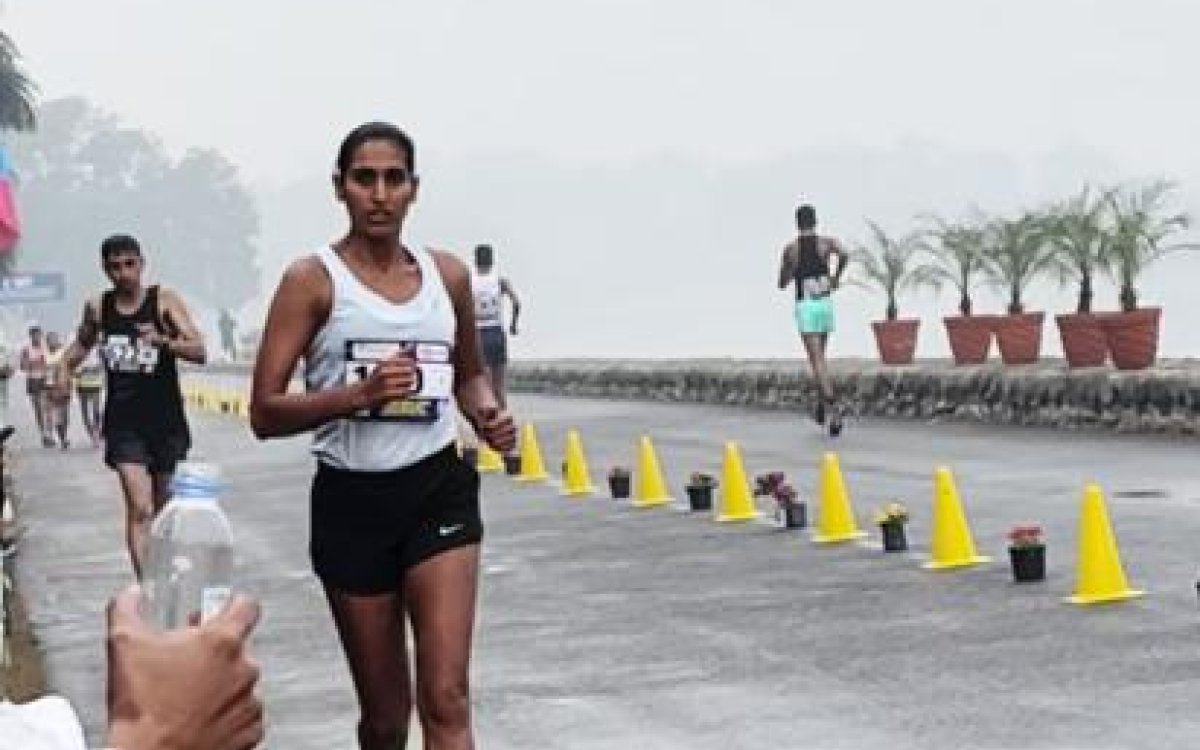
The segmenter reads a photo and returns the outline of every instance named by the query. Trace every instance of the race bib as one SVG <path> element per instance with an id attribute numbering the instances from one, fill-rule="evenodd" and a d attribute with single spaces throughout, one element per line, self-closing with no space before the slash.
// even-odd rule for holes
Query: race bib
<path id="1" fill-rule="evenodd" d="M 127 373 L 153 374 L 159 362 L 160 349 L 133 336 L 113 334 L 106 337 L 101 347 L 102 354 L 109 370 L 114 372 Z"/>
<path id="2" fill-rule="evenodd" d="M 437 421 L 453 394 L 454 378 L 450 345 L 443 342 L 403 342 L 375 340 L 347 340 L 346 345 L 345 381 L 348 386 L 368 379 L 380 361 L 403 351 L 415 359 L 417 368 L 417 383 L 411 396 L 370 409 L 361 410 L 354 415 L 357 420 L 388 421 L 425 424 Z"/>

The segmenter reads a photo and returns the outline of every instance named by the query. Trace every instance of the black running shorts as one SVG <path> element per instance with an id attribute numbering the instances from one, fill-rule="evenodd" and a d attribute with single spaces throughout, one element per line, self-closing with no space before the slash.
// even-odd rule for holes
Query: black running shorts
<path id="1" fill-rule="evenodd" d="M 314 570 L 325 586 L 350 594 L 369 595 L 400 591 L 406 570 L 438 554 L 459 547 L 480 543 L 484 532 L 479 505 L 479 476 L 477 471 L 459 458 L 453 444 L 409 467 L 383 472 L 367 472 L 338 469 L 319 463 L 311 491 L 310 553 Z"/>
<path id="2" fill-rule="evenodd" d="M 190 435 L 186 430 L 157 434 L 151 431 L 122 427 L 106 430 L 105 439 L 105 460 L 108 466 L 115 469 L 118 464 L 136 464 L 145 465 L 151 475 L 172 474 L 178 462 L 186 459 L 190 446 Z"/>
<path id="3" fill-rule="evenodd" d="M 502 366 L 508 364 L 507 338 L 504 329 L 499 327 L 486 327 L 478 329 L 482 357 L 487 366 Z"/>

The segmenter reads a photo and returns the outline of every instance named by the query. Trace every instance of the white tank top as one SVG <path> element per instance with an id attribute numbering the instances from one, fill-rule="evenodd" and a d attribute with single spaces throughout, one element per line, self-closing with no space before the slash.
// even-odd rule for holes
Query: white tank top
<path id="1" fill-rule="evenodd" d="M 304 358 L 305 389 L 311 392 L 336 388 L 368 376 L 377 361 L 404 347 L 416 356 L 420 369 L 418 393 L 414 397 L 348 418 L 334 420 L 315 429 L 312 451 L 319 461 L 336 468 L 364 471 L 387 471 L 409 466 L 445 448 L 456 437 L 452 355 L 457 324 L 450 297 L 432 256 L 424 249 L 410 251 L 420 268 L 421 287 L 413 298 L 403 304 L 392 303 L 361 283 L 330 246 L 317 251 L 332 280 L 333 302 L 328 320 L 315 336 Z"/>
<path id="2" fill-rule="evenodd" d="M 500 278 L 497 272 L 493 270 L 485 274 L 481 274 L 472 269 L 471 283 L 474 300 L 476 324 L 478 328 L 503 328 L 502 311 L 502 295 Z"/>

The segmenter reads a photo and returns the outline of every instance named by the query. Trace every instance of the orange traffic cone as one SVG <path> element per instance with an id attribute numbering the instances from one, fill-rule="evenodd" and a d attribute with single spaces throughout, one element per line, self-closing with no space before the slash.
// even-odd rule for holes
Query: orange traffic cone
<path id="1" fill-rule="evenodd" d="M 1142 596 L 1145 592 L 1130 588 L 1124 572 L 1114 534 L 1111 527 L 1102 490 L 1097 484 L 1088 484 L 1085 490 L 1079 529 L 1079 541 L 1076 585 L 1074 594 L 1066 600 L 1073 604 L 1086 605 L 1122 601 Z"/>

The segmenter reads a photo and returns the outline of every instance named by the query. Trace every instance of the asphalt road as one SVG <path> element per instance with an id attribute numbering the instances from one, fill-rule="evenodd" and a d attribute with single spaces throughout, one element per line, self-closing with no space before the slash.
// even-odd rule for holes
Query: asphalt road
<path id="1" fill-rule="evenodd" d="M 1200 733 L 1197 574 L 1200 563 L 1200 490 L 1194 441 L 894 422 L 856 422 L 834 443 L 797 415 L 729 408 L 516 397 L 517 412 L 536 425 L 548 467 L 558 467 L 566 428 L 580 428 L 597 485 L 609 465 L 635 462 L 637 437 L 651 435 L 670 487 L 683 500 L 683 479 L 694 470 L 720 471 L 723 441 L 738 440 L 749 474 L 783 469 L 812 502 L 823 452 L 837 450 L 858 516 L 894 497 L 909 504 L 911 553 L 884 555 L 875 541 L 831 547 L 812 544 L 807 532 L 775 529 L 768 518 L 745 524 L 722 524 L 674 506 L 640 511 L 605 496 L 568 501 L 551 485 L 523 485 L 497 475 L 484 476 L 486 535 L 472 691 L 480 748 L 571 750 L 781 748 L 924 750 L 1193 748 Z M 224 503 L 237 533 L 239 585 L 262 600 L 266 615 L 256 636 L 270 724 L 268 748 L 352 749 L 357 710 L 336 637 L 307 560 L 307 489 L 313 467 L 303 439 L 258 444 L 234 417 L 195 414 L 196 456 L 219 462 L 233 486 Z M 37 448 L 26 419 L 20 426 L 17 468 L 25 531 L 17 565 L 56 688 L 77 704 L 99 746 L 103 690 L 102 612 L 104 599 L 128 580 L 117 482 L 89 447 L 62 452 Z M 1062 602 L 1073 588 L 1078 517 L 1083 483 L 1102 483 L 1129 579 L 1149 594 L 1141 600 L 1085 610 Z M 930 535 L 933 469 L 941 464 L 954 470 L 976 545 L 995 562 L 961 572 L 932 572 L 921 568 Z M 1050 550 L 1047 582 L 1020 586 L 1011 584 L 1003 534 L 1023 521 L 1044 525 Z"/>

